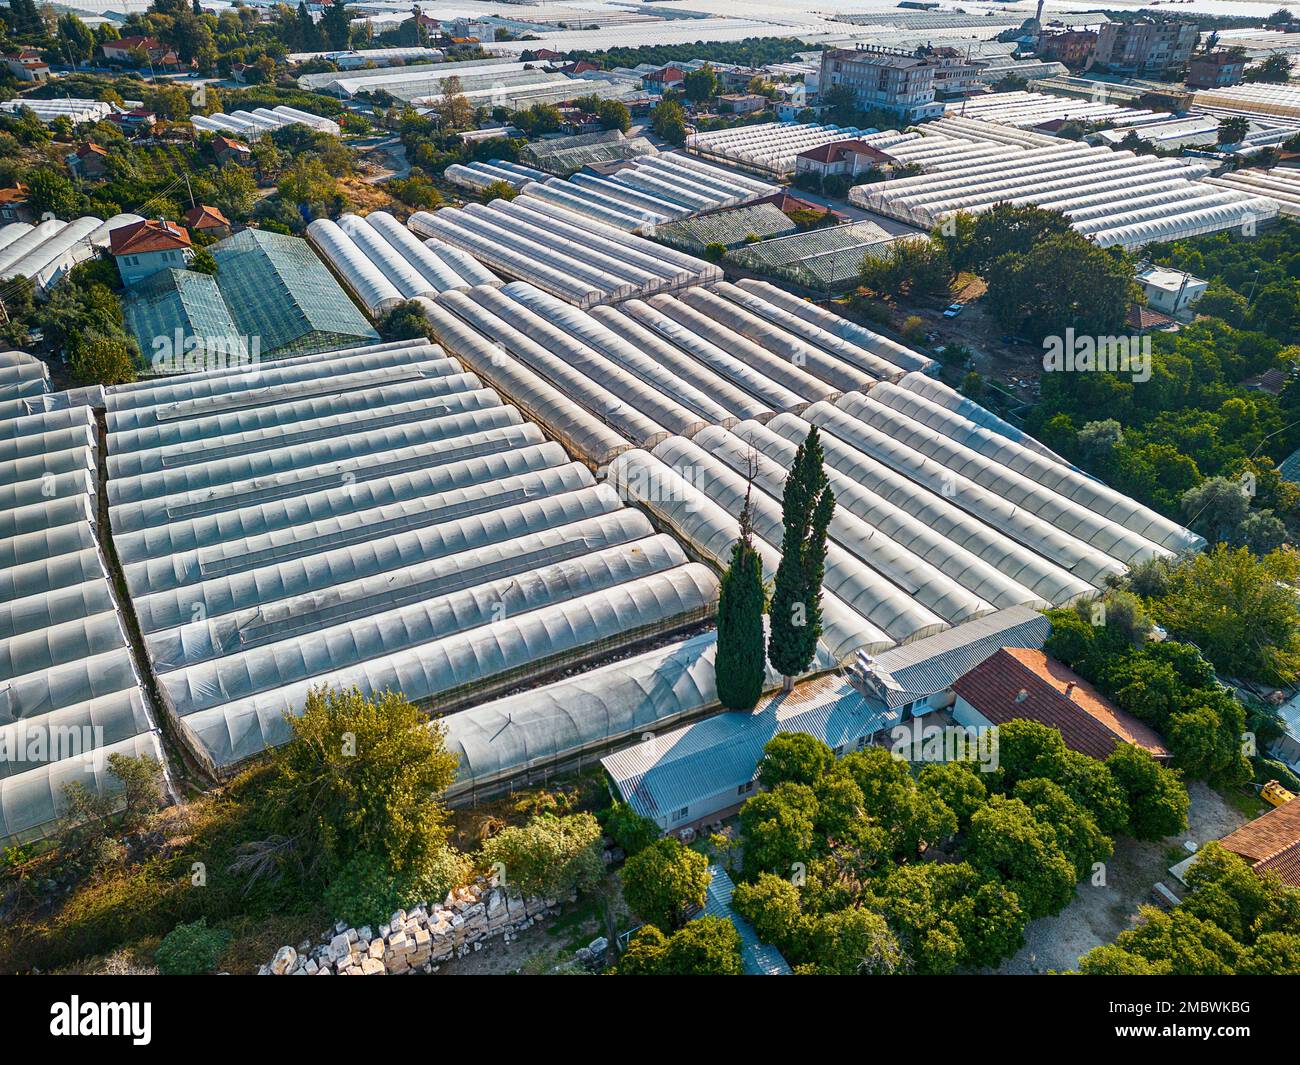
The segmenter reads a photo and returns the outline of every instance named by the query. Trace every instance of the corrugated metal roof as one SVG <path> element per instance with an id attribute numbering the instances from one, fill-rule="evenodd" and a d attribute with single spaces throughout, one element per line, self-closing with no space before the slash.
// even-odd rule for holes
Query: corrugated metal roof
<path id="1" fill-rule="evenodd" d="M 663 817 L 699 801 L 752 780 L 767 742 L 779 732 L 803 732 L 821 739 L 831 747 L 847 747 L 899 721 L 897 711 L 878 711 L 842 676 L 830 675 L 799 685 L 793 692 L 775 694 L 752 713 L 728 712 L 654 737 L 601 759 L 625 801 L 649 818 Z"/>
<path id="2" fill-rule="evenodd" d="M 745 975 L 792 975 L 792 970 L 780 951 L 774 947 L 761 941 L 752 926 L 732 908 L 731 903 L 735 885 L 725 870 L 715 864 L 710 864 L 709 869 L 711 877 L 705 906 L 693 919 L 705 916 L 711 916 L 729 920 L 736 929 L 741 941 L 741 954 Z"/>
<path id="3" fill-rule="evenodd" d="M 1052 628 L 1048 618 L 1031 607 L 1019 605 L 1000 610 L 926 638 L 893 648 L 872 659 L 872 671 L 862 679 L 886 707 L 897 707 L 946 690 L 955 681 L 1004 646 L 1041 648 Z"/>

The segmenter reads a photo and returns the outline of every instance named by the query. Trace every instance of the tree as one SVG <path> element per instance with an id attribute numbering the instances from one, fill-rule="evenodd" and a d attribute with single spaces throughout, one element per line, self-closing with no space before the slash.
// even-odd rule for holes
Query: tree
<path id="1" fill-rule="evenodd" d="M 728 709 L 751 710 L 761 697 L 766 674 L 763 623 L 764 595 L 761 559 L 753 545 L 750 502 L 747 496 L 739 518 L 740 535 L 734 545 L 728 567 L 721 577 L 718 610 L 715 673 L 719 702 Z"/>
<path id="2" fill-rule="evenodd" d="M 1073 897 L 1076 877 L 1074 867 L 1062 850 L 1053 827 L 1038 820 L 1028 806 L 1018 799 L 996 795 L 972 816 L 966 849 L 967 859 L 987 876 L 1005 883 L 1017 896 L 1028 917 L 1032 919 L 1059 912 Z"/>
<path id="3" fill-rule="evenodd" d="M 654 925 L 645 925 L 633 935 L 617 969 L 619 975 L 663 976 L 674 975 L 705 975 L 722 976 L 742 974 L 741 941 L 733 923 L 723 918 L 704 916 L 689 923 L 668 937 Z"/>
<path id="4" fill-rule="evenodd" d="M 462 81 L 458 75 L 450 75 L 441 81 L 439 85 L 440 92 L 432 106 L 433 115 L 440 129 L 445 133 L 470 128 L 474 120 L 474 107 L 464 92 Z"/>
<path id="5" fill-rule="evenodd" d="M 631 118 L 627 107 L 622 101 L 610 99 L 600 100 L 597 107 L 596 114 L 603 129 L 617 129 L 625 133 L 631 128 Z"/>
<path id="6" fill-rule="evenodd" d="M 1133 264 L 1122 256 L 1101 248 L 1074 232 L 1054 234 L 1035 244 L 1027 253 L 1004 253 L 985 270 L 990 308 L 1003 328 L 1037 339 L 1049 336 L 1064 337 L 1068 327 L 1080 335 L 1111 336 L 1121 333 L 1129 305 L 1133 302 L 1135 291 Z"/>
<path id="7" fill-rule="evenodd" d="M 490 203 L 498 199 L 510 202 L 518 195 L 518 190 L 509 182 L 503 179 L 492 182 L 480 191 L 479 198 L 483 203 Z"/>
<path id="8" fill-rule="evenodd" d="M 734 908 L 752 924 L 760 940 L 778 946 L 781 950 L 792 953 L 804 953 L 798 949 L 792 949 L 801 937 L 802 916 L 799 889 L 789 880 L 765 871 L 750 882 L 743 882 L 737 885 L 732 900 Z"/>
<path id="9" fill-rule="evenodd" d="M 683 85 L 683 93 L 688 100 L 697 105 L 703 103 L 718 94 L 719 88 L 718 80 L 712 67 L 707 63 L 702 66 L 685 74 Z"/>
<path id="10" fill-rule="evenodd" d="M 1023 256 L 1051 237 L 1071 232 L 1069 219 L 1060 212 L 1002 202 L 973 217 L 960 215 L 950 221 L 947 229 L 940 227 L 941 234 L 952 234 L 944 239 L 949 244 L 954 266 L 960 269 L 970 269 L 986 277 L 993 264 L 1006 255 Z"/>
<path id="11" fill-rule="evenodd" d="M 557 897 L 590 890 L 603 876 L 602 835 L 598 822 L 591 814 L 582 813 L 563 817 L 540 813 L 524 827 L 508 827 L 484 843 L 479 856 L 487 866 L 504 869 L 505 885 L 524 894 Z"/>
<path id="12" fill-rule="evenodd" d="M 807 863 L 813 852 L 815 841 L 815 823 L 820 811 L 813 789 L 801 784 L 781 783 L 771 790 L 753 796 L 741 807 L 740 826 L 745 842 L 743 869 L 745 878 L 750 879 L 765 871 L 788 875 L 796 863 Z"/>
<path id="13" fill-rule="evenodd" d="M 53 215 L 66 217 L 76 214 L 82 207 L 83 199 L 71 181 L 60 173 L 46 169 L 39 169 L 32 173 L 27 180 L 28 190 L 28 201 L 33 211 L 42 215 L 48 212 Z"/>
<path id="14" fill-rule="evenodd" d="M 924 238 L 891 241 L 881 252 L 864 256 L 860 269 L 860 279 L 863 286 L 880 295 L 947 296 L 953 277 L 953 269 L 942 243 Z"/>
<path id="15" fill-rule="evenodd" d="M 431 328 L 420 303 L 413 300 L 408 300 L 389 310 L 379 322 L 377 327 L 381 337 L 385 340 L 416 339 L 431 337 Z"/>
<path id="16" fill-rule="evenodd" d="M 136 365 L 130 349 L 124 340 L 114 336 L 88 332 L 79 335 L 69 351 L 69 367 L 75 381 L 81 385 L 111 385 L 131 382 L 136 379 Z"/>
<path id="17" fill-rule="evenodd" d="M 784 782 L 789 782 L 814 787 L 835 765 L 835 756 L 829 747 L 821 740 L 806 733 L 796 732 L 780 732 L 765 744 L 763 758 L 759 765 L 759 781 L 769 790 Z"/>
<path id="18" fill-rule="evenodd" d="M 782 556 L 776 573 L 770 613 L 769 661 L 785 679 L 787 690 L 792 684 L 793 677 L 803 672 L 813 661 L 821 631 L 821 589 L 825 563 L 827 535 L 836 501 L 824 468 L 824 458 L 817 427 L 813 426 L 797 451 L 784 486 L 782 516 L 783 521 Z"/>
<path id="19" fill-rule="evenodd" d="M 1293 587 L 1300 578 L 1300 562 L 1293 551 L 1284 548 L 1257 559 L 1248 549 L 1218 545 L 1170 571 L 1168 594 L 1151 605 L 1156 618 L 1177 639 L 1193 642 L 1216 669 L 1230 676 L 1276 684 L 1290 684 L 1300 670 L 1300 621 L 1296 614 Z"/>
<path id="20" fill-rule="evenodd" d="M 1243 81 L 1250 83 L 1267 83 L 1286 84 L 1291 79 L 1290 58 L 1287 54 L 1276 53 L 1270 55 L 1261 62 L 1246 70 L 1243 75 Z"/>
<path id="21" fill-rule="evenodd" d="M 291 854 L 308 870 L 332 876 L 360 851 L 380 856 L 392 872 L 419 871 L 442 851 L 448 832 L 441 795 L 456 777 L 457 757 L 446 750 L 442 728 L 430 725 L 421 712 L 401 695 L 387 691 L 370 699 L 355 689 L 341 691 L 317 688 L 309 693 L 302 714 L 287 721 L 292 738 L 272 755 L 273 774 L 267 786 L 264 809 L 275 840 L 273 850 L 278 856 Z"/>
<path id="22" fill-rule="evenodd" d="M 332 50 L 346 49 L 350 42 L 350 19 L 347 13 L 346 0 L 334 0 L 325 6 L 320 24 L 328 48 Z"/>
<path id="23" fill-rule="evenodd" d="M 96 44 L 94 35 L 87 25 L 74 15 L 67 14 L 59 17 L 57 24 L 57 32 L 61 48 L 74 65 L 85 62 L 92 58 Z"/>
<path id="24" fill-rule="evenodd" d="M 704 907 L 710 880 L 707 858 L 703 854 L 686 847 L 675 836 L 665 836 L 627 859 L 622 871 L 623 895 L 631 909 L 645 920 L 662 928 L 671 930 L 683 926 L 693 911 Z"/>
<path id="25" fill-rule="evenodd" d="M 651 113 L 651 126 L 654 133 L 668 143 L 679 146 L 685 143 L 686 134 L 685 113 L 681 105 L 674 100 L 664 98 L 656 104 Z"/>
<path id="26" fill-rule="evenodd" d="M 883 917 L 866 909 L 849 908 L 817 916 L 807 922 L 808 954 L 812 961 L 800 967 L 799 972 L 814 975 L 888 975 L 901 969 L 904 962 L 902 950 Z"/>
<path id="27" fill-rule="evenodd" d="M 318 157 L 311 156 L 299 156 L 281 174 L 278 184 L 279 195 L 290 204 L 316 206 L 332 200 L 337 194 L 337 184 Z"/>
<path id="28" fill-rule="evenodd" d="M 638 853 L 656 841 L 662 835 L 659 827 L 654 821 L 643 816 L 626 803 L 615 802 L 604 816 L 604 830 L 624 852 L 629 857 Z"/>
<path id="29" fill-rule="evenodd" d="M 1243 116 L 1233 116 L 1219 119 L 1217 133 L 1217 143 L 1224 146 L 1235 145 L 1239 144 L 1249 131 L 1250 125 L 1249 120 Z"/>
<path id="30" fill-rule="evenodd" d="M 214 276 L 218 273 L 218 265 L 210 250 L 204 247 L 200 247 L 195 250 L 189 267 L 192 271 Z"/>

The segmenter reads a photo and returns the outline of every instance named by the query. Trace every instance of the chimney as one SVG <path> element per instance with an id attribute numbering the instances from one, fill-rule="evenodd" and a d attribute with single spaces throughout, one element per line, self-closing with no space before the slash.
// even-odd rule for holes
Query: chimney
<path id="1" fill-rule="evenodd" d="M 1067 699 L 1072 698 L 1072 694 L 1076 687 L 1076 682 L 1072 681 L 1068 681 L 1065 689 L 1064 694 Z"/>
<path id="2" fill-rule="evenodd" d="M 1018 704 L 1024 702 L 1028 695 L 1027 689 L 1021 688 L 1015 697 L 1015 702 Z"/>

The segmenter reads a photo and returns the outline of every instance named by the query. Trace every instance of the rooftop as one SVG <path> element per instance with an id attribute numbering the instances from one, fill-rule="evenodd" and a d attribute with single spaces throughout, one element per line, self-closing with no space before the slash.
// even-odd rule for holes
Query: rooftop
<path id="1" fill-rule="evenodd" d="M 1240 856 L 1258 873 L 1273 872 L 1286 884 L 1300 887 L 1300 801 L 1292 800 L 1266 813 L 1242 826 L 1219 841 L 1224 848 Z"/>
<path id="2" fill-rule="evenodd" d="M 1170 755 L 1154 730 L 1114 704 L 1081 677 L 1040 650 L 1003 647 L 952 685 L 955 692 L 995 726 L 1017 719 L 1034 720 L 1059 730 L 1068 747 L 1099 759 L 1105 759 L 1120 743 L 1133 743 L 1159 759 Z"/>
<path id="3" fill-rule="evenodd" d="M 709 866 L 710 878 L 705 906 L 695 917 L 711 916 L 729 920 L 736 929 L 741 941 L 741 955 L 745 975 L 793 975 L 790 967 L 781 953 L 774 947 L 761 941 L 752 926 L 732 908 L 731 902 L 735 886 L 727 872 L 715 863 Z"/>
<path id="4" fill-rule="evenodd" d="M 837 162 L 846 156 L 852 154 L 865 156 L 878 163 L 893 162 L 893 157 L 861 140 L 849 139 L 820 145 L 799 153 L 797 157 L 820 163 L 830 163 Z"/>
<path id="5" fill-rule="evenodd" d="M 191 246 L 191 238 L 179 224 L 164 220 L 147 219 L 112 230 L 110 234 L 110 247 L 113 255 L 138 254 L 187 248 Z"/>

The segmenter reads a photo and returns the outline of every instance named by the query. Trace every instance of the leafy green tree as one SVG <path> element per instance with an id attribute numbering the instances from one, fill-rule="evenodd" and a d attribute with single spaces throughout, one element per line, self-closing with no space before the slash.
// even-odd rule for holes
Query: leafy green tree
<path id="1" fill-rule="evenodd" d="M 806 956 L 806 946 L 801 944 L 803 918 L 799 891 L 790 880 L 764 871 L 752 881 L 737 884 L 732 901 L 736 910 L 752 924 L 761 941 L 775 945 L 785 953 L 801 957 Z"/>
<path id="2" fill-rule="evenodd" d="M 693 975 L 722 976 L 741 975 L 743 971 L 740 936 L 731 922 L 723 918 L 705 916 L 690 922 L 667 938 L 655 925 L 645 925 L 634 934 L 617 970 L 620 975 Z"/>
<path id="3" fill-rule="evenodd" d="M 1024 254 L 1007 253 L 995 260 L 984 273 L 990 289 L 985 298 L 1002 327 L 1036 339 L 1052 336 L 1064 337 L 1067 327 L 1087 336 L 1111 336 L 1120 334 L 1136 291 L 1133 264 L 1072 231 L 1046 237 Z"/>
<path id="4" fill-rule="evenodd" d="M 899 296 L 947 296 L 954 272 L 943 244 L 923 238 L 891 241 L 878 253 L 865 255 L 860 268 L 860 281 L 864 287 L 880 295 Z"/>
<path id="5" fill-rule="evenodd" d="M 656 135 L 668 143 L 679 146 L 685 143 L 686 133 L 685 112 L 681 105 L 674 100 L 664 99 L 655 105 L 651 113 L 651 128 Z"/>
<path id="6" fill-rule="evenodd" d="M 697 69 L 686 72 L 683 84 L 683 93 L 688 100 L 697 105 L 705 102 L 718 94 L 719 90 L 719 83 L 713 68 L 707 63 Z"/>
<path id="7" fill-rule="evenodd" d="M 771 790 L 751 797 L 740 811 L 740 828 L 745 841 L 743 864 L 745 878 L 750 879 L 765 871 L 788 875 L 798 862 L 805 864 L 815 855 L 815 824 L 820 811 L 812 788 L 801 784 L 781 783 Z"/>
<path id="8" fill-rule="evenodd" d="M 1055 835 L 1058 846 L 1073 865 L 1076 879 L 1085 879 L 1096 864 L 1105 861 L 1113 852 L 1112 840 L 1103 834 L 1090 814 L 1066 794 L 1062 788 L 1048 780 L 1039 778 L 1022 781 L 1014 788 L 1013 797 L 1023 802 L 1040 822 L 1050 825 Z"/>
<path id="9" fill-rule="evenodd" d="M 431 328 L 422 306 L 418 301 L 408 300 L 386 312 L 378 324 L 378 331 L 384 340 L 429 338 L 432 334 Z"/>
<path id="10" fill-rule="evenodd" d="M 1278 551 L 1257 559 L 1247 548 L 1233 549 L 1220 544 L 1170 571 L 1168 594 L 1151 605 L 1156 618 L 1177 639 L 1193 642 L 1217 669 L 1230 676 L 1276 684 L 1291 683 L 1300 671 L 1300 620 L 1297 616 L 1292 588 L 1300 578 L 1300 562 L 1292 551 Z"/>
<path id="11" fill-rule="evenodd" d="M 201 918 L 196 922 L 178 925 L 164 937 L 156 949 L 154 957 L 159 970 L 164 975 L 172 976 L 209 974 L 215 971 L 220 958 L 232 936 L 224 929 L 208 928 L 206 918 Z"/>
<path id="12" fill-rule="evenodd" d="M 801 973 L 816 975 L 888 975 L 903 969 L 904 958 L 899 945 L 884 919 L 878 914 L 865 909 L 849 908 L 817 916 L 807 921 L 808 953 L 812 960 L 798 967 Z"/>
<path id="13" fill-rule="evenodd" d="M 638 853 L 656 841 L 662 835 L 659 826 L 652 820 L 643 816 L 626 803 L 618 802 L 613 804 L 604 816 L 604 830 L 625 853 L 629 857 Z"/>
<path id="14" fill-rule="evenodd" d="M 781 732 L 772 737 L 764 747 L 764 756 L 759 766 L 759 779 L 763 786 L 770 789 L 785 781 L 813 787 L 835 766 L 835 755 L 823 741 L 806 733 L 796 732 Z"/>
<path id="15" fill-rule="evenodd" d="M 600 100 L 596 113 L 603 129 L 617 129 L 625 133 L 631 128 L 631 116 L 626 106 L 622 101 L 610 99 Z"/>
<path id="16" fill-rule="evenodd" d="M 488 867 L 499 866 L 504 867 L 506 884 L 524 894 L 554 897 L 590 890 L 603 876 L 602 835 L 598 822 L 591 814 L 582 813 L 561 817 L 540 813 L 523 827 L 511 826 L 485 842 L 480 852 L 481 859 Z"/>
<path id="17" fill-rule="evenodd" d="M 1285 84 L 1291 80 L 1290 60 L 1287 55 L 1280 53 L 1274 53 L 1245 71 L 1243 75 L 1243 81 L 1250 83 L 1268 83 Z"/>
<path id="18" fill-rule="evenodd" d="M 1217 141 L 1220 146 L 1238 145 L 1249 131 L 1250 125 L 1249 120 L 1243 116 L 1233 116 L 1220 119 L 1217 132 Z"/>
<path id="19" fill-rule="evenodd" d="M 329 877 L 361 851 L 377 854 L 393 872 L 418 871 L 442 852 L 448 833 L 445 812 L 439 797 L 455 779 L 458 758 L 446 750 L 443 729 L 431 725 L 414 705 L 399 695 L 388 691 L 372 699 L 355 690 L 339 691 L 317 688 L 308 695 L 302 715 L 288 719 L 292 739 L 272 754 L 273 775 L 266 789 L 264 808 L 273 836 L 267 849 L 279 860 L 290 854 L 307 869 Z"/>
<path id="20" fill-rule="evenodd" d="M 623 895 L 631 909 L 647 921 L 664 929 L 676 929 L 685 924 L 693 911 L 703 907 L 710 881 L 707 858 L 702 854 L 684 846 L 675 836 L 665 836 L 627 859 L 622 871 Z"/>
<path id="21" fill-rule="evenodd" d="M 733 547 L 728 567 L 721 577 L 718 611 L 715 674 L 719 700 L 724 707 L 737 710 L 751 710 L 761 697 L 766 674 L 763 619 L 764 595 L 761 560 L 753 544 L 748 497 L 739 517 L 740 534 Z"/>
<path id="22" fill-rule="evenodd" d="M 81 385 L 103 384 L 108 385 L 127 383 L 136 379 L 136 367 L 135 360 L 125 340 L 115 336 L 88 332 L 80 335 L 75 343 L 69 348 L 69 368 L 74 380 Z"/>
<path id="23" fill-rule="evenodd" d="M 1106 766 L 1125 794 L 1128 811 L 1127 833 L 1137 839 L 1155 841 L 1175 834 L 1186 828 L 1190 798 L 1177 773 L 1160 765 L 1145 751 L 1130 744 L 1122 744 L 1106 759 Z"/>
<path id="24" fill-rule="evenodd" d="M 96 44 L 94 36 L 88 26 L 73 14 L 66 14 L 59 17 L 57 24 L 57 33 L 61 49 L 74 65 L 86 62 L 92 58 Z"/>
<path id="25" fill-rule="evenodd" d="M 768 660 L 785 677 L 787 689 L 792 685 L 792 678 L 806 670 L 813 661 L 821 631 L 821 591 L 825 565 L 827 535 L 836 500 L 824 469 L 824 457 L 817 427 L 813 426 L 797 451 L 785 484 L 782 509 L 783 531 L 781 551 L 771 604 Z"/>
<path id="26" fill-rule="evenodd" d="M 49 169 L 38 169 L 27 178 L 29 206 L 38 214 L 48 213 L 66 218 L 76 214 L 81 208 L 83 200 L 73 184 L 66 176 Z"/>
<path id="27" fill-rule="evenodd" d="M 972 817 L 966 847 L 967 860 L 990 877 L 1001 880 L 1016 894 L 1030 920 L 1058 912 L 1074 897 L 1075 869 L 1061 848 L 1052 826 L 1039 821 L 1022 801 L 996 795 Z"/>
<path id="28" fill-rule="evenodd" d="M 381 856 L 362 850 L 348 860 L 330 880 L 323 895 L 324 906 L 331 919 L 346 921 L 350 926 L 377 925 L 385 922 L 396 909 L 405 908 L 420 900 L 445 897 L 447 893 L 467 880 L 472 866 L 466 857 L 448 846 L 434 853 L 414 871 L 393 871 Z"/>

